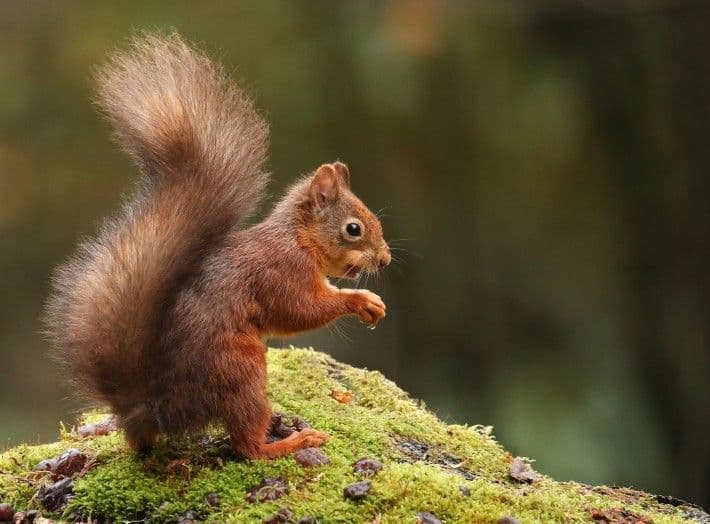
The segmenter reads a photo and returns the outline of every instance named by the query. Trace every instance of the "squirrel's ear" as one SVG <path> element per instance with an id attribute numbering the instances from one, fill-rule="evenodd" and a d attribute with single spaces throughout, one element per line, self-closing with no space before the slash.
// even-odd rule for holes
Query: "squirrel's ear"
<path id="1" fill-rule="evenodd" d="M 322 164 L 316 171 L 313 176 L 310 186 L 310 197 L 317 209 L 322 209 L 337 199 L 339 191 L 339 176 L 332 164 Z"/>
<path id="2" fill-rule="evenodd" d="M 332 165 L 336 172 L 339 176 L 342 183 L 348 188 L 350 188 L 350 174 L 348 166 L 344 163 L 339 161 L 335 161 Z"/>

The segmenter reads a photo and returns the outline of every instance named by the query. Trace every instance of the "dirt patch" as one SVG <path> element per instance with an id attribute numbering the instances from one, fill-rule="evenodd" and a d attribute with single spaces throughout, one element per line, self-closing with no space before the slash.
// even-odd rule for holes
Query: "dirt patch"
<path id="1" fill-rule="evenodd" d="M 395 440 L 395 446 L 402 453 L 402 462 L 424 462 L 430 464 L 435 464 L 461 476 L 467 480 L 474 480 L 480 476 L 466 467 L 466 461 L 447 453 L 428 443 L 412 439 L 405 439 L 399 438 Z"/>
<path id="2" fill-rule="evenodd" d="M 703 508 L 683 500 L 671 496 L 657 495 L 651 495 L 631 488 L 623 487 L 607 487 L 603 486 L 597 487 L 582 485 L 582 492 L 592 492 L 598 494 L 612 497 L 617 500 L 626 504 L 635 504 L 640 503 L 644 504 L 653 501 L 659 503 L 658 510 L 664 511 L 663 506 L 668 506 L 668 513 L 671 513 L 673 508 L 679 509 L 685 518 L 687 518 L 699 524 L 710 524 L 710 515 Z"/>

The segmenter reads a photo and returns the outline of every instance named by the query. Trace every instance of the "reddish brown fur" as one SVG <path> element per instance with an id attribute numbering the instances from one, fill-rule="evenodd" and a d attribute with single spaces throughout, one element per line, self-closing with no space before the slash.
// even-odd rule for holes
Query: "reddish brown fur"
<path id="1" fill-rule="evenodd" d="M 375 323 L 385 315 L 385 305 L 377 295 L 365 290 L 341 290 L 330 285 L 326 276 L 347 277 L 388 264 L 391 258 L 378 220 L 350 190 L 350 172 L 343 163 L 325 164 L 293 185 L 264 222 L 239 231 L 233 227 L 256 208 L 267 179 L 263 169 L 269 130 L 243 93 L 205 56 L 187 46 L 177 35 L 148 36 L 134 42 L 131 52 L 115 55 L 99 73 L 99 104 L 114 123 L 118 139 L 136 161 L 143 175 L 139 190 L 117 219 L 107 222 L 98 238 L 82 246 L 76 256 L 57 271 L 47 315 L 48 328 L 78 382 L 95 398 L 112 406 L 134 449 L 149 447 L 158 435 L 196 430 L 213 421 L 225 422 L 235 451 L 246 457 L 274 458 L 304 447 L 323 444 L 328 435 L 314 430 L 303 430 L 282 441 L 268 444 L 264 441 L 271 410 L 266 394 L 265 338 L 274 334 L 285 335 L 320 327 L 343 315 L 357 315 L 366 323 Z M 362 237 L 347 236 L 344 226 L 353 219 L 363 226 Z"/>

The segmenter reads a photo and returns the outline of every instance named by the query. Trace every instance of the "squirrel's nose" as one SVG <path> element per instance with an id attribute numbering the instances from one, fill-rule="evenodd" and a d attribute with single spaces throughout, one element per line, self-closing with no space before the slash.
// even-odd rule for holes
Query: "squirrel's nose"
<path id="1" fill-rule="evenodd" d="M 384 267 L 390 264 L 391 260 L 391 254 L 389 249 L 387 246 L 386 250 L 382 251 L 379 256 L 378 259 L 378 266 L 380 267 Z"/>

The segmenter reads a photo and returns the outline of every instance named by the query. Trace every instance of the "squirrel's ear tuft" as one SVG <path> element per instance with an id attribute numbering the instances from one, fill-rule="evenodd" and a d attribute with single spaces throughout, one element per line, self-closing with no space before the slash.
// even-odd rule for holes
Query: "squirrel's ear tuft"
<path id="1" fill-rule="evenodd" d="M 313 176 L 310 186 L 310 196 L 312 201 L 317 209 L 322 209 L 326 207 L 337 199 L 339 192 L 340 175 L 336 171 L 335 167 L 331 164 L 322 164 L 316 171 Z"/>
<path id="2" fill-rule="evenodd" d="M 350 188 L 350 172 L 348 166 L 344 163 L 339 161 L 335 161 L 332 165 L 345 187 Z"/>

